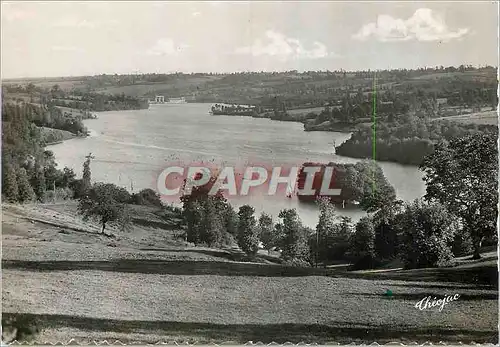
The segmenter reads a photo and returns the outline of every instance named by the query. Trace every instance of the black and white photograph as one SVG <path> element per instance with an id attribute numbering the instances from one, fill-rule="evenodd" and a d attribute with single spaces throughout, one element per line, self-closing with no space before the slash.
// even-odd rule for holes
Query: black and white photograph
<path id="1" fill-rule="evenodd" d="M 499 344 L 498 259 L 499 150 L 498 123 L 499 1 L 482 1 L 40 1 L 1 1 L 1 345 L 56 345 L 386 345 L 495 345 Z"/>

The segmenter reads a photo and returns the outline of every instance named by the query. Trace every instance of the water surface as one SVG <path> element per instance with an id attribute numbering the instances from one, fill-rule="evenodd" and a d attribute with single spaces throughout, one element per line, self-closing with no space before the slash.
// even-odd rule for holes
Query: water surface
<path id="1" fill-rule="evenodd" d="M 231 165 L 242 166 L 253 164 L 299 166 L 306 161 L 355 163 L 360 160 L 335 155 L 333 147 L 348 139 L 351 134 L 330 132 L 304 132 L 302 123 L 283 122 L 247 117 L 225 116 L 209 116 L 210 104 L 170 104 L 166 105 L 152 105 L 149 110 L 99 112 L 99 118 L 85 121 L 86 126 L 91 130 L 92 137 L 71 140 L 49 147 L 55 154 L 60 168 L 67 166 L 73 168 L 78 175 L 82 175 L 82 163 L 90 151 L 95 158 L 91 163 L 92 180 L 111 182 L 135 192 L 144 188 L 156 188 L 157 175 L 166 167 L 173 163 L 207 162 L 216 165 Z M 276 216 L 282 208 L 296 208 L 305 224 L 312 227 L 316 226 L 318 213 L 314 205 L 299 203 L 296 197 L 275 196 L 271 197 L 264 194 L 255 194 L 250 196 L 230 199 L 231 203 L 236 206 L 248 203 L 255 207 L 257 212 L 264 211 Z M 398 197 L 404 200 L 412 200 L 422 196 L 425 192 L 422 174 L 416 167 L 384 162 L 379 162 L 385 175 L 396 190 Z M 339 209 L 339 214 L 358 220 L 365 213 L 352 207 L 351 209 Z"/>

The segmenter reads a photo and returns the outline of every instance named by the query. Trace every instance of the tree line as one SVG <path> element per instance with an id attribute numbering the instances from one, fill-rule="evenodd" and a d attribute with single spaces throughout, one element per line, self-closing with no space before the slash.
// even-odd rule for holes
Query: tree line
<path id="1" fill-rule="evenodd" d="M 433 152 L 436 143 L 440 141 L 449 141 L 453 139 L 475 134 L 486 133 L 496 135 L 498 131 L 497 126 L 477 124 L 465 124 L 444 120 L 433 120 L 415 115 L 408 114 L 395 118 L 390 118 L 377 124 L 375 130 L 371 127 L 361 127 L 345 142 L 336 147 L 336 153 L 340 155 L 358 158 L 369 158 L 373 156 L 373 150 L 375 145 L 375 160 L 390 161 L 406 164 L 420 165 L 425 157 Z"/>

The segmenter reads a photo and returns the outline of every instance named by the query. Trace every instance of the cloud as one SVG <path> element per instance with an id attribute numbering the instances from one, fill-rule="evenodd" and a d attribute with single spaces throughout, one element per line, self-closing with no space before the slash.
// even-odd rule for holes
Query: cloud
<path id="1" fill-rule="evenodd" d="M 332 54 L 328 52 L 327 48 L 323 43 L 316 41 L 313 44 L 313 48 L 309 49 L 305 49 L 301 42 L 297 39 L 289 38 L 282 34 L 269 29 L 266 33 L 268 43 L 265 45 L 261 39 L 257 39 L 252 46 L 240 47 L 235 50 L 235 54 L 249 54 L 255 56 L 268 56 L 277 57 L 283 60 L 292 59 L 313 59 L 324 58 Z"/>
<path id="2" fill-rule="evenodd" d="M 153 55 L 157 56 L 168 55 L 178 55 L 190 46 L 185 44 L 180 44 L 176 45 L 172 39 L 168 38 L 162 38 L 157 41 L 155 45 L 146 52 L 147 55 Z"/>
<path id="3" fill-rule="evenodd" d="M 382 42 L 415 40 L 427 42 L 432 41 L 442 41 L 446 42 L 451 40 L 460 38 L 469 32 L 469 28 L 462 28 L 455 31 L 450 31 L 443 19 L 434 13 L 431 9 L 425 8 L 421 8 L 416 10 L 414 14 L 406 20 L 392 17 L 388 15 L 379 15 L 376 23 L 369 23 L 363 26 L 353 37 L 358 40 L 366 40 L 372 37 Z"/>

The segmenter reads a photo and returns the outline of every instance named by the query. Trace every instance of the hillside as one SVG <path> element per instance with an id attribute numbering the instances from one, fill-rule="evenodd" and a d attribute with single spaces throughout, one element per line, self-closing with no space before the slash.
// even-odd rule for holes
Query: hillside
<path id="1" fill-rule="evenodd" d="M 375 75 L 373 71 L 309 71 L 300 73 L 296 71 L 280 72 L 253 72 L 226 74 L 196 73 L 117 75 L 106 75 L 59 78 L 10 80 L 2 81 L 6 86 L 26 85 L 31 83 L 37 88 L 48 89 L 57 84 L 61 91 L 80 95 L 85 92 L 95 92 L 108 95 L 123 95 L 138 98 L 150 98 L 157 94 L 173 97 L 185 96 L 190 101 L 214 103 L 218 102 L 271 105 L 275 102 L 274 98 L 279 97 L 281 101 L 285 102 L 288 109 L 323 107 L 327 103 L 335 104 L 347 96 L 354 98 L 359 94 L 370 100 Z M 376 76 L 377 96 L 383 99 L 397 95 L 404 96 L 412 94 L 419 98 L 422 93 L 432 95 L 436 98 L 448 98 L 448 104 L 456 104 L 464 101 L 470 104 L 473 99 L 479 97 L 487 99 L 496 98 L 496 69 L 492 67 L 475 68 L 470 66 L 441 67 L 411 70 L 389 70 L 377 71 Z M 479 89 L 482 94 L 476 95 L 472 89 Z M 466 94 L 459 97 L 458 92 Z M 26 92 L 23 97 L 29 97 Z"/>
<path id="2" fill-rule="evenodd" d="M 357 273 L 347 274 L 344 270 L 286 268 L 275 263 L 272 257 L 261 255 L 257 257 L 258 262 L 244 262 L 240 252 L 234 249 L 220 250 L 189 246 L 185 243 L 173 217 L 154 208 L 137 207 L 133 213 L 136 224 L 129 233 L 111 229 L 112 236 L 98 235 L 99 227 L 83 222 L 74 215 L 75 205 L 71 203 L 52 205 L 3 205 L 2 241 L 3 261 L 3 319 L 38 323 L 37 341 L 68 341 L 72 338 L 81 343 L 97 340 L 119 340 L 125 343 L 155 343 L 159 341 L 198 342 L 204 343 L 225 341 L 240 344 L 248 341 L 277 342 L 293 342 L 384 343 L 397 339 L 405 343 L 431 341 L 497 343 L 498 291 L 489 283 L 459 283 L 460 278 L 437 275 L 448 270 L 421 269 L 416 272 L 394 271 L 384 274 Z M 447 305 L 444 312 L 433 311 L 421 312 L 413 306 L 427 295 L 439 296 L 460 293 L 460 299 Z M 6 323 L 5 335 L 16 336 L 16 330 Z M 383 295 L 388 287 L 395 294 L 389 299 Z M 473 318 L 474 326 L 468 324 Z"/>

